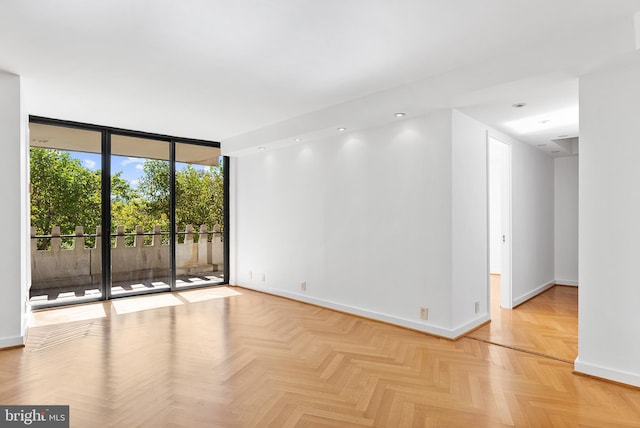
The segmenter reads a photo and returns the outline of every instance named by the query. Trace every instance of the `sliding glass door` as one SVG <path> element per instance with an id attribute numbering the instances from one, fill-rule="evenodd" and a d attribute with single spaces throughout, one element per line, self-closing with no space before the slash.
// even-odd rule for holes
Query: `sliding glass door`
<path id="1" fill-rule="evenodd" d="M 228 169 L 218 143 L 183 139 L 125 130 L 32 117 L 30 125 L 31 145 L 31 164 L 32 280 L 30 300 L 33 306 L 46 306 L 193 287 L 227 283 L 228 226 L 227 221 Z"/>
<path id="2" fill-rule="evenodd" d="M 224 194 L 223 159 L 220 155 L 219 149 L 205 146 L 181 143 L 175 144 L 175 179 L 176 201 L 175 217 L 177 236 L 175 249 L 177 278 L 176 288 L 198 285 L 210 285 L 224 282 L 224 240 L 222 235 L 224 227 Z"/>
<path id="3" fill-rule="evenodd" d="M 101 247 L 102 163 L 101 149 L 102 133 L 97 131 L 32 123 L 30 128 L 31 275 L 30 301 L 35 306 L 48 304 L 52 301 L 61 302 L 77 302 L 103 298 Z"/>
<path id="4" fill-rule="evenodd" d="M 139 294 L 145 292 L 171 289 L 171 219 L 170 142 L 113 134 L 111 138 L 111 249 L 111 295 Z"/>

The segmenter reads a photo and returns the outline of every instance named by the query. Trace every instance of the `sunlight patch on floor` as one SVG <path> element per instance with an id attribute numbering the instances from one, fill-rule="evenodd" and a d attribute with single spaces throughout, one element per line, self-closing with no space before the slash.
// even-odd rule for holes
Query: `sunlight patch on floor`
<path id="1" fill-rule="evenodd" d="M 184 303 L 178 298 L 172 294 L 156 294 L 156 295 L 136 297 L 122 299 L 112 300 L 111 304 L 117 314 L 124 314 L 159 308 L 173 306 L 183 305 Z"/>
<path id="2" fill-rule="evenodd" d="M 201 289 L 179 292 L 178 295 L 186 300 L 191 303 L 228 297 L 240 295 L 242 294 L 228 287 L 215 287 L 217 288 Z"/>
<path id="3" fill-rule="evenodd" d="M 98 303 L 94 303 L 40 311 L 33 312 L 30 327 L 36 327 L 55 324 L 102 318 L 106 317 L 105 307 L 104 303 L 100 302 Z"/>

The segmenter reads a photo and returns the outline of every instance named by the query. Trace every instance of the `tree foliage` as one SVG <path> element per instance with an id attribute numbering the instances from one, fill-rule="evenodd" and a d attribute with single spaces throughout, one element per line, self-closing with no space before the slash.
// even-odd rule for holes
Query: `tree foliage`
<path id="1" fill-rule="evenodd" d="M 189 164 L 186 168 L 176 174 L 176 222 L 179 229 L 183 229 L 186 224 L 198 225 L 205 224 L 210 228 L 214 225 L 223 225 L 223 179 L 221 167 L 211 167 L 207 170 L 196 169 Z"/>
<path id="2" fill-rule="evenodd" d="M 50 234 L 52 226 L 60 226 L 62 235 L 74 233 L 76 226 L 84 226 L 85 232 L 90 233 L 100 224 L 101 218 L 100 194 L 101 184 L 100 172 L 85 169 L 79 160 L 73 158 L 66 152 L 40 148 L 31 148 L 30 153 L 31 187 L 31 225 L 36 228 L 36 234 Z"/>
<path id="3" fill-rule="evenodd" d="M 160 218 L 163 214 L 168 216 L 170 208 L 170 168 L 168 162 L 159 160 L 146 160 L 143 165 L 143 176 L 139 181 L 138 187 L 141 197 L 146 203 L 144 208 L 148 216 L 152 218 Z"/>
<path id="4" fill-rule="evenodd" d="M 31 223 L 39 235 L 49 235 L 53 226 L 60 225 L 62 234 L 72 234 L 77 226 L 84 226 L 85 233 L 93 233 L 101 222 L 101 172 L 89 170 L 67 152 L 41 148 L 31 148 Z M 111 177 L 111 196 L 112 234 L 119 225 L 125 226 L 125 232 L 134 232 L 139 224 L 145 232 L 152 232 L 155 225 L 160 225 L 162 231 L 170 231 L 170 171 L 168 162 L 159 160 L 146 160 L 143 165 L 143 174 L 136 188 L 122 177 L 121 171 Z M 189 223 L 197 230 L 201 224 L 206 224 L 210 231 L 214 225 L 223 225 L 223 181 L 222 166 L 210 167 L 203 169 L 188 165 L 176 172 L 176 227 L 182 232 Z"/>

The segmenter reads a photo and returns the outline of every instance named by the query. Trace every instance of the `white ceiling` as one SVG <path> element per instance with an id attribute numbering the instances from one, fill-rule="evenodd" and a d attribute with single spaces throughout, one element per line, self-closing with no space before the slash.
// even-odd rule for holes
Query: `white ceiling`
<path id="1" fill-rule="evenodd" d="M 0 69 L 22 76 L 26 110 L 31 114 L 193 138 L 222 141 L 224 151 L 239 154 L 254 147 L 328 136 L 338 126 L 346 126 L 348 131 L 393 120 L 392 112 L 405 111 L 408 117 L 424 114 L 435 108 L 453 107 L 534 145 L 548 144 L 551 151 L 558 136 L 578 137 L 577 110 L 577 77 L 602 62 L 635 50 L 633 17 L 640 9 L 640 0 L 455 0 L 181 0 L 64 0 L 0 0 Z M 555 112 L 564 116 L 522 135 L 504 123 L 530 117 L 537 123 Z M 525 101 L 528 106 L 516 110 L 510 105 Z"/>

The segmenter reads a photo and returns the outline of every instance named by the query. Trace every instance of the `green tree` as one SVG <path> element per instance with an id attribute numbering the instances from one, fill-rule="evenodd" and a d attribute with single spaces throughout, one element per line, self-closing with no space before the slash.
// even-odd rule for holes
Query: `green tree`
<path id="1" fill-rule="evenodd" d="M 60 226 L 62 234 L 73 234 L 77 225 L 83 225 L 86 233 L 92 233 L 100 223 L 100 192 L 101 186 L 100 171 L 91 171 L 81 165 L 80 161 L 71 157 L 69 153 L 62 151 L 40 148 L 30 148 L 31 189 L 31 224 L 36 230 L 37 234 L 50 234 L 52 226 Z M 49 242 L 39 243 L 39 247 L 47 247 Z"/>
<path id="2" fill-rule="evenodd" d="M 186 224 L 191 224 L 195 227 L 205 224 L 210 229 L 215 225 L 222 225 L 223 211 L 223 180 L 221 167 L 211 167 L 207 170 L 197 169 L 188 164 L 184 169 L 176 173 L 176 223 L 181 231 Z"/>
<path id="3" fill-rule="evenodd" d="M 111 193 L 112 203 L 117 202 L 121 202 L 127 204 L 139 198 L 139 194 L 131 185 L 128 181 L 122 178 L 123 171 L 119 171 L 111 176 Z"/>
<path id="4" fill-rule="evenodd" d="M 31 180 L 32 184 L 31 207 L 31 220 L 37 234 L 49 235 L 52 226 L 59 225 L 63 234 L 73 234 L 77 225 L 84 226 L 85 233 L 93 233 L 100 224 L 101 208 L 101 171 L 92 171 L 83 167 L 80 161 L 71 157 L 70 153 L 53 149 L 31 148 Z M 133 232 L 139 224 L 145 232 L 152 232 L 154 225 L 160 225 L 163 232 L 170 231 L 170 171 L 168 162 L 160 160 L 146 160 L 143 165 L 143 175 L 140 179 L 138 188 L 133 188 L 130 183 L 122 178 L 122 172 L 115 173 L 111 179 L 111 198 L 112 234 L 118 226 L 124 226 L 126 232 Z M 188 165 L 176 172 L 176 223 L 179 231 L 184 231 L 186 224 L 192 224 L 196 230 L 204 223 L 211 230 L 213 225 L 223 225 L 223 175 L 222 165 L 201 169 Z M 49 241 L 38 244 L 41 249 L 48 247 Z M 147 244 L 152 238 L 146 237 Z"/>
<path id="5" fill-rule="evenodd" d="M 210 207 L 212 219 L 212 223 L 218 225 L 222 228 L 224 224 L 224 177 L 223 173 L 224 169 L 224 165 L 222 163 L 218 166 L 214 167 L 210 167 L 210 179 L 213 190 L 211 197 Z"/>
<path id="6" fill-rule="evenodd" d="M 116 231 L 117 226 L 124 226 L 125 231 L 130 232 L 134 232 L 137 226 L 142 226 L 144 232 L 148 233 L 153 231 L 154 226 L 160 225 L 162 231 L 166 231 L 170 230 L 170 223 L 168 215 L 165 213 L 160 214 L 158 217 L 149 215 L 146 201 L 139 198 L 131 200 L 126 203 L 119 201 L 112 201 L 112 232 Z M 145 236 L 145 244 L 151 244 L 151 236 Z M 128 237 L 125 242 L 130 246 L 133 241 L 133 237 Z M 168 238 L 163 236 L 163 240 L 166 244 Z"/>
<path id="7" fill-rule="evenodd" d="M 146 160 L 143 165 L 143 175 L 139 181 L 138 188 L 141 197 L 146 203 L 142 205 L 147 215 L 152 218 L 156 218 L 160 219 L 163 215 L 168 216 L 170 209 L 170 171 L 168 162 L 160 160 Z"/>

